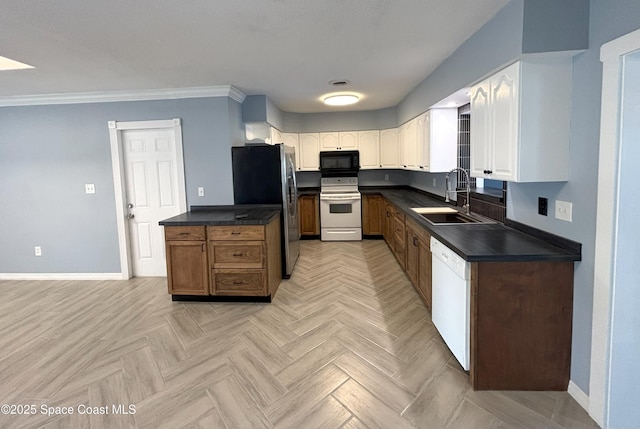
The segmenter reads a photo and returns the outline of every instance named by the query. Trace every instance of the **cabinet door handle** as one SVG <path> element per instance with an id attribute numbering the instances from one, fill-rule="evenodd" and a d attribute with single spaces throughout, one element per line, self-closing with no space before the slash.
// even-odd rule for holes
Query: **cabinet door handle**
<path id="1" fill-rule="evenodd" d="M 204 252 L 206 251 L 205 244 L 206 243 L 202 243 L 201 246 L 201 251 Z"/>
<path id="2" fill-rule="evenodd" d="M 417 247 L 418 245 L 418 238 L 414 236 L 413 239 L 413 245 Z"/>

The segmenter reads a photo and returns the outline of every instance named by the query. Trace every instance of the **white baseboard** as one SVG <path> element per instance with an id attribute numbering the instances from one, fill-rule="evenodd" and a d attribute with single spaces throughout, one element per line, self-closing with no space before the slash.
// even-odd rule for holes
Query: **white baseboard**
<path id="1" fill-rule="evenodd" d="M 589 396 L 582 390 L 572 381 L 570 380 L 567 391 L 571 397 L 573 397 L 576 401 L 585 411 L 589 412 Z"/>
<path id="2" fill-rule="evenodd" d="M 127 280 L 128 278 L 121 273 L 0 273 L 0 280 Z"/>

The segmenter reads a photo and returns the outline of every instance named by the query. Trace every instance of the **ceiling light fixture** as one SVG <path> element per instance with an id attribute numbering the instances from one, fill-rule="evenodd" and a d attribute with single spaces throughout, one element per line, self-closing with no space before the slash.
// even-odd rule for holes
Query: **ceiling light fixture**
<path id="1" fill-rule="evenodd" d="M 349 94 L 339 94 L 327 96 L 323 99 L 324 103 L 331 106 L 342 106 L 354 104 L 359 101 L 359 97 L 355 95 Z"/>
<path id="2" fill-rule="evenodd" d="M 24 69 L 34 68 L 33 66 L 16 61 L 2 56 L 0 56 L 0 71 L 2 71 Z"/>

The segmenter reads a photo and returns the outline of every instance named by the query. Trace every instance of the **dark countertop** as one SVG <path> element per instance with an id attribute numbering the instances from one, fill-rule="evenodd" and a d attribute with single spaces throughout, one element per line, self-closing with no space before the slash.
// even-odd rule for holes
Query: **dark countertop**
<path id="1" fill-rule="evenodd" d="M 378 193 L 385 197 L 405 212 L 406 216 L 425 228 L 437 239 L 442 242 L 466 260 L 474 262 L 504 262 L 544 260 L 563 261 L 577 261 L 581 260 L 580 244 L 557 236 L 522 225 L 522 229 L 527 229 L 527 234 L 515 228 L 521 225 L 515 222 L 509 222 L 514 227 L 506 226 L 502 223 L 484 224 L 432 225 L 410 208 L 417 207 L 453 207 L 437 197 L 431 197 L 424 193 L 406 188 L 364 188 L 361 193 Z M 539 234 L 541 238 L 531 235 L 531 233 Z"/>
<path id="2" fill-rule="evenodd" d="M 307 187 L 303 188 L 299 188 L 298 190 L 298 194 L 299 196 L 304 195 L 316 195 L 320 193 L 320 188 L 318 187 Z"/>
<path id="3" fill-rule="evenodd" d="M 206 225 L 210 226 L 227 225 L 266 225 L 274 218 L 280 214 L 280 208 L 276 205 L 235 205 L 231 206 L 192 206 L 190 211 L 158 222 L 162 226 L 193 226 Z"/>

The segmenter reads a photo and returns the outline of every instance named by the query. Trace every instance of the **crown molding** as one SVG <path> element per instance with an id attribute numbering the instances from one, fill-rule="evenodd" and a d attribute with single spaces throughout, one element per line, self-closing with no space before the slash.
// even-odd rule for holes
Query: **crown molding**
<path id="1" fill-rule="evenodd" d="M 42 105 L 67 104 L 96 103 L 131 101 L 139 101 L 192 98 L 219 97 L 228 97 L 240 103 L 244 101 L 246 95 L 236 88 L 230 85 L 221 85 L 217 86 L 195 87 L 166 89 L 123 91 L 95 92 L 52 94 L 17 96 L 0 97 L 0 107 Z"/>

